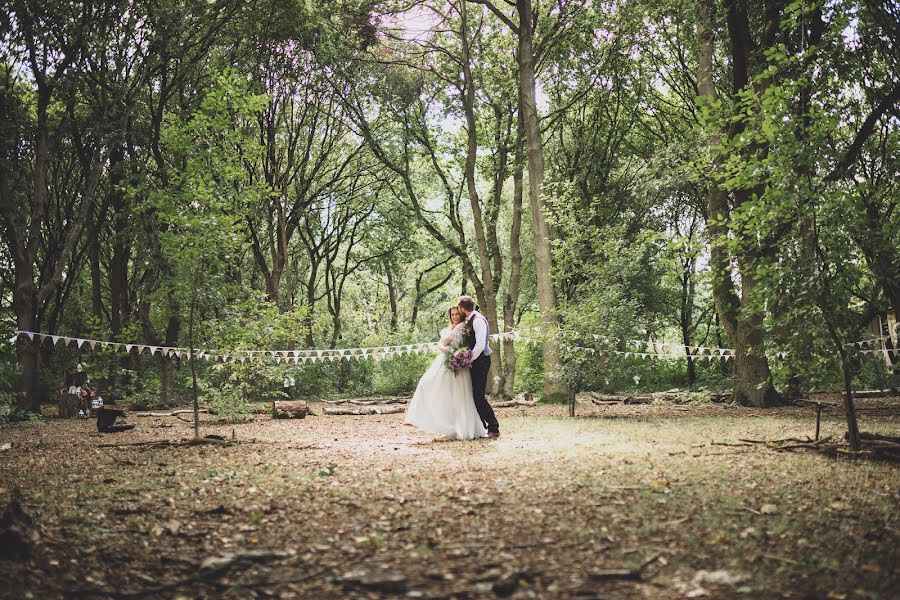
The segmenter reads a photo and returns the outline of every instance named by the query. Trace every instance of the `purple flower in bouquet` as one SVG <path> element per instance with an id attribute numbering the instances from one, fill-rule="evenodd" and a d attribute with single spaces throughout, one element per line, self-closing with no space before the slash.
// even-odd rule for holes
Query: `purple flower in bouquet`
<path id="1" fill-rule="evenodd" d="M 460 371 L 470 366 L 472 362 L 472 351 L 466 347 L 455 351 L 449 355 L 448 364 L 449 369 L 453 371 L 456 375 Z"/>

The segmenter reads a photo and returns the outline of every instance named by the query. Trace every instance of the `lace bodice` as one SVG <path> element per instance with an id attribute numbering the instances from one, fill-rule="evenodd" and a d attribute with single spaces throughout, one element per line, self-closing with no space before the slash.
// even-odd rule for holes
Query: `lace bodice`
<path id="1" fill-rule="evenodd" d="M 465 327 L 461 324 L 452 328 L 448 326 L 441 330 L 440 335 L 441 342 L 439 342 L 439 347 L 441 351 L 445 351 L 450 348 L 459 346 L 463 340 L 465 329 Z M 450 336 L 450 342 L 449 346 L 442 343 L 442 341 Z"/>

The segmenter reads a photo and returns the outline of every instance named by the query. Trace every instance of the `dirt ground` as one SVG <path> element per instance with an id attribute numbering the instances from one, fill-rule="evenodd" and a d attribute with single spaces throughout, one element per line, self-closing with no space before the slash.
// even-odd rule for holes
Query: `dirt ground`
<path id="1" fill-rule="evenodd" d="M 0 505 L 2 509 L 17 493 L 38 537 L 30 558 L 0 562 L 0 598 L 112 597 L 181 598 L 494 598 L 897 598 L 900 587 L 900 470 L 893 464 L 776 451 L 760 445 L 737 445 L 740 438 L 773 439 L 814 435 L 815 415 L 811 408 L 753 409 L 725 406 L 596 406 L 580 401 L 574 420 L 562 405 L 499 409 L 502 436 L 497 440 L 443 441 L 402 425 L 403 414 L 367 416 L 312 416 L 302 420 L 258 420 L 246 424 L 204 423 L 200 435 L 217 434 L 238 442 L 230 445 L 180 445 L 109 446 L 156 440 L 175 442 L 191 437 L 190 425 L 175 418 L 129 418 L 139 428 L 120 434 L 97 434 L 94 421 L 73 419 L 0 427 Z M 897 435 L 900 409 L 862 412 L 862 430 Z M 840 412 L 823 414 L 822 434 L 840 437 L 845 429 Z"/>

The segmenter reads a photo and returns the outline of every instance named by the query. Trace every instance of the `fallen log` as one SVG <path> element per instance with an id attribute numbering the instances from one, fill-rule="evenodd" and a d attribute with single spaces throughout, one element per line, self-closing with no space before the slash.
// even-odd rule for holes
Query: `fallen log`
<path id="1" fill-rule="evenodd" d="M 139 598 L 149 596 L 157 597 L 164 592 L 181 588 L 196 582 L 214 583 L 235 566 L 266 562 L 281 559 L 289 558 L 293 555 L 287 552 L 263 551 L 250 551 L 246 552 L 206 558 L 201 564 L 199 569 L 194 569 L 191 575 L 181 579 L 147 588 L 134 590 L 110 589 L 95 587 L 87 587 L 73 590 L 73 596 L 106 596 L 120 598 Z"/>
<path id="2" fill-rule="evenodd" d="M 530 402 L 522 400 L 510 400 L 506 401 L 491 403 L 492 408 L 506 408 L 519 406 L 523 406 L 532 407 L 536 405 L 536 402 Z"/>
<path id="3" fill-rule="evenodd" d="M 405 407 L 399 406 L 369 406 L 371 407 L 347 408 L 325 408 L 323 412 L 327 415 L 351 415 L 358 416 L 379 414 L 377 415 L 396 414 L 405 412 Z"/>
<path id="4" fill-rule="evenodd" d="M 678 404 L 688 403 L 697 398 L 706 396 L 711 403 L 720 403 L 728 401 L 731 396 L 731 392 L 692 392 L 671 390 L 664 392 L 656 392 L 648 394 L 632 394 L 628 395 L 602 394 L 595 392 L 589 392 L 588 395 L 593 403 L 600 406 L 616 404 L 636 405 L 641 404 L 651 404 L 655 401 L 667 402 Z"/>
<path id="5" fill-rule="evenodd" d="M 599 394 L 591 391 L 589 394 L 593 403 L 602 405 L 613 404 L 650 404 L 653 400 L 653 396 L 649 395 L 619 395 Z"/>
<path id="6" fill-rule="evenodd" d="M 609 569 L 593 571 L 588 574 L 590 579 L 594 581 L 625 580 L 638 580 L 642 579 L 644 570 L 651 564 L 660 558 L 660 553 L 655 553 L 645 560 L 638 567 L 627 569 Z"/>
<path id="7" fill-rule="evenodd" d="M 183 414 L 193 414 L 193 409 L 181 409 L 168 412 L 142 412 L 134 413 L 134 416 L 139 417 L 176 417 Z M 202 408 L 197 412 L 207 414 L 215 414 L 215 412 L 207 408 Z"/>
<path id="8" fill-rule="evenodd" d="M 302 400 L 294 401 L 272 401 L 272 417 L 276 419 L 293 419 L 291 418 L 301 419 L 305 418 L 309 412 L 309 408 L 307 402 Z"/>
<path id="9" fill-rule="evenodd" d="M 890 442 L 896 444 L 900 444 L 900 437 L 896 436 L 890 436 L 865 432 L 860 432 L 860 439 L 870 441 L 879 441 Z M 845 440 L 846 438 L 846 432 L 845 434 Z"/>
<path id="10" fill-rule="evenodd" d="M 869 398 L 888 397 L 892 395 L 891 390 L 861 390 L 853 392 L 853 398 L 863 398 L 861 399 Z"/>
<path id="11" fill-rule="evenodd" d="M 330 400 L 323 400 L 327 404 L 350 404 L 360 406 L 382 405 L 389 404 L 402 404 L 407 403 L 411 400 L 411 396 L 400 396 L 396 397 L 386 396 L 382 396 L 378 397 L 342 399 Z"/>

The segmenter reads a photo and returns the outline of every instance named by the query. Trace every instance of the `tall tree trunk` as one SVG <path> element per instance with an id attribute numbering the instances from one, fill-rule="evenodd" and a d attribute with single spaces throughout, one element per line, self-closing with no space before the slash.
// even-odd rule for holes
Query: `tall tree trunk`
<path id="1" fill-rule="evenodd" d="M 543 345 L 544 379 L 544 394 L 567 394 L 565 383 L 562 377 L 562 366 L 558 338 L 558 320 L 556 294 L 553 286 L 551 244 L 549 229 L 544 213 L 542 192 L 544 169 L 544 162 L 540 123 L 536 102 L 536 91 L 534 41 L 535 18 L 531 0 L 517 0 L 516 5 L 519 21 L 518 49 L 517 56 L 519 83 L 520 106 L 523 116 L 527 147 L 529 194 L 532 216 L 535 252 L 535 264 L 541 322 L 547 336 Z"/>
<path id="2" fill-rule="evenodd" d="M 733 397 L 736 402 L 745 406 L 766 407 L 780 404 L 782 399 L 771 383 L 771 378 L 767 359 L 763 353 L 763 331 L 762 327 L 764 315 L 757 310 L 739 316 L 734 337 L 735 363 L 733 381 Z M 742 274 L 742 300 L 745 305 L 749 303 L 749 298 L 753 294 L 756 283 L 753 277 Z"/>
<path id="3" fill-rule="evenodd" d="M 18 336 L 16 343 L 16 349 L 20 372 L 16 389 L 16 404 L 18 409 L 27 411 L 40 412 L 39 400 L 34 393 L 38 386 L 39 366 L 36 343 L 30 340 L 25 336 Z M 13 307 L 16 317 L 17 329 L 24 331 L 34 331 L 36 302 L 31 265 L 16 264 L 14 277 L 15 281 L 15 286 L 13 294 Z"/>
<path id="4" fill-rule="evenodd" d="M 712 293 L 718 319 L 729 335 L 734 337 L 739 308 L 739 303 L 732 278 L 732 268 L 731 259 L 725 247 L 727 240 L 727 227 L 725 223 L 731 213 L 726 192 L 720 188 L 715 177 L 709 179 L 707 209 L 708 219 L 707 226 L 710 242 L 710 267 L 712 279 Z M 711 0 L 700 0 L 697 11 L 696 32 L 699 47 L 697 80 L 699 95 L 702 103 L 711 106 L 716 102 L 717 96 L 712 77 L 714 46 Z M 719 132 L 713 131 L 709 144 L 716 147 L 721 144 L 723 135 Z"/>
<path id="5" fill-rule="evenodd" d="M 196 298 L 196 290 L 191 299 L 189 314 L 188 338 L 189 354 L 192 382 L 192 396 L 194 435 L 194 439 L 199 439 L 199 398 L 198 385 L 196 371 L 196 362 L 194 350 L 194 326 Z"/>
<path id="6" fill-rule="evenodd" d="M 475 171 L 478 147 L 478 132 L 475 114 L 475 86 L 472 75 L 467 23 L 466 2 L 460 2 L 461 27 L 460 32 L 463 85 L 462 101 L 466 123 L 467 145 L 464 173 L 468 198 L 472 214 L 480 267 L 481 286 L 477 286 L 477 292 L 484 314 L 494 329 L 499 328 L 495 279 L 489 253 L 481 202 L 478 192 Z M 493 354 L 487 384 L 487 392 L 494 392 L 499 378 L 501 359 L 498 343 L 489 341 Z"/>
<path id="7" fill-rule="evenodd" d="M 91 289 L 91 307 L 92 315 L 100 322 L 102 322 L 103 314 L 102 289 L 102 276 L 100 266 L 100 250 L 99 227 L 92 227 L 89 233 L 89 258 Z"/>
<path id="8" fill-rule="evenodd" d="M 722 348 L 724 347 L 724 339 L 722 333 L 722 327 L 719 315 L 718 313 L 714 311 L 715 331 L 717 347 Z M 720 373 L 725 377 L 729 376 L 731 372 L 727 358 L 723 357 L 719 360 Z"/>
<path id="9" fill-rule="evenodd" d="M 307 347 L 314 347 L 314 312 L 316 284 L 318 269 L 318 263 L 311 263 L 309 278 L 306 283 L 306 293 L 307 315 L 305 319 L 305 343 Z"/>
<path id="10" fill-rule="evenodd" d="M 392 268 L 387 262 L 385 262 L 386 282 L 388 294 L 390 311 L 390 331 L 394 334 L 398 329 L 398 313 L 397 292 L 394 283 Z"/>
<path id="11" fill-rule="evenodd" d="M 758 257 L 746 253 L 736 258 L 741 276 L 741 297 L 737 296 L 732 278 L 732 258 L 726 250 L 728 233 L 727 222 L 730 212 L 727 196 L 714 177 L 709 183 L 708 208 L 710 244 L 710 263 L 714 303 L 719 318 L 735 345 L 733 397 L 740 404 L 755 406 L 768 406 L 781 403 L 781 397 L 772 385 L 768 362 L 763 352 L 762 312 L 743 310 L 749 303 L 756 284 L 752 274 L 752 266 Z M 728 28 L 732 54 L 733 72 L 732 87 L 736 94 L 750 83 L 750 31 L 746 14 L 736 0 L 726 0 L 728 11 Z M 698 5 L 696 31 L 699 44 L 698 67 L 698 90 L 702 102 L 711 105 L 717 100 L 712 78 L 712 66 L 714 47 L 711 0 L 704 0 Z M 748 200 L 752 190 L 746 189 L 735 192 L 735 202 L 739 204 Z M 710 141 L 710 145 L 721 145 L 722 133 L 714 132 Z M 730 135 L 737 135 L 742 128 L 732 126 Z"/>
<path id="12" fill-rule="evenodd" d="M 513 198 L 511 219 L 509 256 L 510 272 L 503 309 L 504 321 L 504 331 L 509 332 L 516 328 L 516 312 L 520 288 L 522 258 L 520 243 L 524 189 L 524 124 L 520 110 L 517 119 L 517 134 L 515 148 L 513 179 Z M 503 395 L 510 398 L 514 396 L 516 367 L 517 360 L 514 340 L 507 339 L 503 341 L 504 366 Z"/>
<path id="13" fill-rule="evenodd" d="M 772 384 L 768 361 L 763 352 L 763 323 L 764 315 L 760 309 L 750 308 L 756 286 L 755 271 L 758 260 L 762 258 L 754 240 L 739 232 L 735 232 L 745 248 L 736 257 L 741 280 L 740 310 L 737 315 L 733 337 L 735 345 L 735 367 L 733 387 L 733 399 L 740 404 L 759 407 L 776 405 L 782 403 L 782 398 Z M 727 10 L 726 22 L 729 35 L 733 71 L 732 90 L 735 97 L 753 84 L 754 71 L 760 71 L 762 63 L 756 55 L 754 48 L 746 6 L 737 0 L 726 0 Z M 758 183 L 734 190 L 734 204 L 738 207 L 765 194 L 765 183 Z M 763 158 L 769 149 L 765 143 L 757 143 L 745 150 L 751 159 Z M 728 135 L 733 138 L 742 134 L 745 126 L 743 120 L 732 121 Z M 763 91 L 768 85 L 768 81 L 761 81 L 758 86 L 757 92 Z M 777 32 L 777 15 L 770 13 L 766 18 L 775 18 Z"/>
<path id="14" fill-rule="evenodd" d="M 335 297 L 333 304 L 333 321 L 331 341 L 330 348 L 336 348 L 342 333 L 342 327 L 340 315 L 341 315 L 341 301 L 340 297 Z"/>
<path id="15" fill-rule="evenodd" d="M 694 272 L 694 261 L 688 258 L 683 265 L 681 305 L 679 322 L 682 336 L 682 344 L 687 348 L 692 345 L 693 315 L 694 297 L 695 293 Z M 692 387 L 696 382 L 696 369 L 693 356 L 688 352 L 686 356 L 687 365 L 688 385 Z"/>

